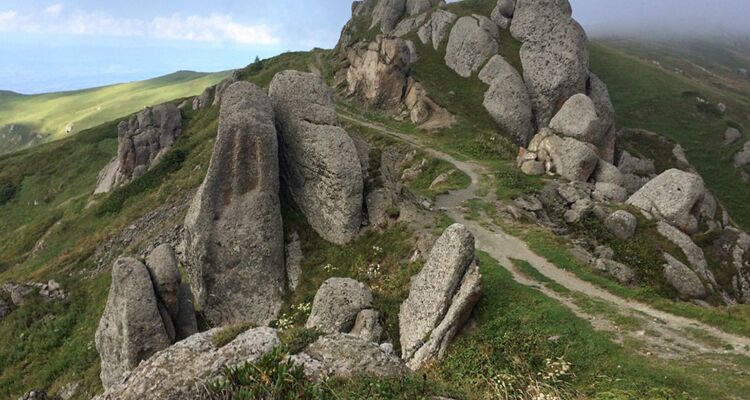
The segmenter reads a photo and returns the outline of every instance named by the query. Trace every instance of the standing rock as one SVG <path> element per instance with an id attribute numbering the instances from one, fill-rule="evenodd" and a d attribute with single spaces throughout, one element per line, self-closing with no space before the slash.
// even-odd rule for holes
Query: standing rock
<path id="1" fill-rule="evenodd" d="M 313 303 L 311 313 L 306 323 L 307 328 L 314 329 L 327 334 L 343 332 L 349 332 L 354 325 L 358 315 L 363 310 L 372 308 L 373 296 L 369 289 L 364 284 L 348 278 L 330 278 L 323 283 L 316 294 Z"/>
<path id="2" fill-rule="evenodd" d="M 516 143 L 522 146 L 527 144 L 533 134 L 531 102 L 524 82 L 519 73 L 499 55 L 494 55 L 480 73 L 478 78 L 486 83 L 490 84 L 489 90 L 485 93 L 483 105 L 496 122 L 505 128 Z"/>
<path id="3" fill-rule="evenodd" d="M 431 9 L 437 5 L 439 1 L 437 0 L 406 0 L 406 13 L 412 16 L 423 13 Z"/>
<path id="4" fill-rule="evenodd" d="M 675 169 L 671 169 L 654 178 L 628 199 L 627 204 L 632 205 L 661 219 L 678 228 L 688 231 L 698 228 L 696 215 L 699 211 L 699 206 L 705 194 L 705 189 L 703 181 L 700 176 Z"/>
<path id="5" fill-rule="evenodd" d="M 572 14 L 572 8 L 567 0 L 516 0 L 513 12 L 513 20 L 510 29 L 511 34 L 517 39 L 523 42 L 544 40 L 551 30 L 560 25 L 568 22 Z"/>
<path id="6" fill-rule="evenodd" d="M 697 245 L 693 241 L 688 235 L 676 228 L 660 220 L 657 224 L 657 231 L 665 238 L 680 248 L 685 255 L 693 271 L 702 279 L 707 282 L 713 287 L 717 287 L 717 283 L 712 271 L 710 270 L 703 250 Z"/>
<path id="7" fill-rule="evenodd" d="M 637 226 L 637 218 L 632 214 L 623 210 L 618 210 L 611 214 L 605 221 L 605 225 L 610 232 L 617 238 L 621 240 L 625 240 L 634 236 Z"/>
<path id="8" fill-rule="evenodd" d="M 583 94 L 576 94 L 566 101 L 560 110 L 552 119 L 550 123 L 550 128 L 562 135 L 574 138 L 581 141 L 595 144 L 599 142 L 603 133 L 602 127 L 593 101 L 587 96 Z"/>
<path id="9" fill-rule="evenodd" d="M 178 315 L 178 300 L 181 281 L 176 257 L 174 251 L 170 245 L 164 244 L 157 247 L 150 253 L 146 259 L 146 265 L 149 271 L 158 298 L 163 302 L 173 319 Z"/>
<path id="10" fill-rule="evenodd" d="M 461 76 L 467 78 L 477 71 L 493 56 L 497 54 L 499 48 L 498 43 L 499 32 L 497 26 L 485 16 L 476 15 L 459 18 L 450 33 L 445 58 L 445 64 Z"/>
<path id="11" fill-rule="evenodd" d="M 496 6 L 493 10 L 491 14 L 491 18 L 493 22 L 494 22 L 503 29 L 509 29 L 511 24 L 512 19 L 514 14 L 515 6 L 515 0 L 498 0 Z"/>
<path id="12" fill-rule="evenodd" d="M 284 247 L 282 223 L 279 200 L 278 146 L 271 102 L 261 88 L 246 82 L 237 82 L 227 89 L 222 99 L 218 134 L 206 177 L 194 198 L 185 220 L 186 267 L 200 308 L 211 323 L 218 325 L 247 322 L 257 325 L 264 325 L 275 319 L 280 309 L 285 286 Z"/>
<path id="13" fill-rule="evenodd" d="M 314 230 L 327 240 L 337 244 L 345 244 L 355 238 L 362 223 L 363 185 L 362 172 L 355 145 L 345 130 L 339 126 L 331 91 L 318 75 L 292 71 L 283 71 L 273 78 L 269 90 L 277 115 L 277 121 L 280 132 L 282 173 L 290 193 Z"/>
<path id="14" fill-rule="evenodd" d="M 198 96 L 194 98 L 192 104 L 192 108 L 194 111 L 199 110 L 205 108 L 209 106 L 213 103 L 216 86 L 212 86 L 207 88 Z"/>
<path id="15" fill-rule="evenodd" d="M 231 75 L 220 82 L 216 85 L 214 91 L 214 95 L 212 104 L 213 106 L 220 105 L 222 101 L 223 96 L 228 89 L 232 85 L 240 80 L 240 71 L 233 71 Z"/>
<path id="16" fill-rule="evenodd" d="M 665 252 L 664 256 L 667 262 L 663 267 L 664 276 L 667 282 L 676 289 L 680 297 L 685 300 L 698 299 L 704 299 L 707 294 L 706 289 L 696 273 L 686 266 L 681 262 Z"/>
<path id="17" fill-rule="evenodd" d="M 411 369 L 415 370 L 431 359 L 442 357 L 454 336 L 468 318 L 481 293 L 481 276 L 474 260 L 474 238 L 464 225 L 454 224 L 447 229 L 434 245 L 422 270 L 413 278 L 409 295 L 401 306 L 399 317 L 399 322 L 401 337 L 402 355 Z"/>
<path id="18" fill-rule="evenodd" d="M 170 346 L 171 342 L 158 308 L 158 303 L 149 273 L 145 265 L 132 258 L 120 258 L 115 262 L 112 272 L 112 281 L 106 306 L 95 335 L 95 343 L 101 359 L 101 379 L 104 387 L 108 388 L 120 382 L 125 374 L 158 351 Z"/>
<path id="19" fill-rule="evenodd" d="M 599 118 L 603 134 L 600 139 L 595 145 L 597 146 L 599 157 L 603 160 L 610 163 L 614 162 L 614 158 L 616 139 L 615 110 L 610 98 L 607 86 L 594 74 L 590 72 L 590 88 L 589 95 L 595 106 L 597 115 Z"/>
<path id="20" fill-rule="evenodd" d="M 432 43 L 434 49 L 437 50 L 445 37 L 454 21 L 458 18 L 456 15 L 448 11 L 442 10 L 437 10 L 431 14 L 430 20 L 421 27 L 418 31 L 418 36 L 423 44 Z"/>

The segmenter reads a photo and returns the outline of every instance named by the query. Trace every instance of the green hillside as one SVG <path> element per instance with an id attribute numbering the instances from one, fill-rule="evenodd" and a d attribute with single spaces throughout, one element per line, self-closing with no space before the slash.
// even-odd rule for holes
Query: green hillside
<path id="1" fill-rule="evenodd" d="M 182 71 L 149 80 L 75 91 L 33 95 L 24 95 L 5 91 L 0 93 L 0 155 L 32 145 L 65 137 L 67 128 L 72 128 L 70 134 L 79 132 L 134 112 L 144 107 L 179 98 L 196 95 L 206 88 L 222 80 L 228 74 L 225 72 L 209 74 L 186 71 Z"/>

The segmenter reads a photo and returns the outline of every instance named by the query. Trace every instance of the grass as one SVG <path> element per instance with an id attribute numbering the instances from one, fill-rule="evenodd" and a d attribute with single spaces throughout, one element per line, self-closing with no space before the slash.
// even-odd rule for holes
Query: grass
<path id="1" fill-rule="evenodd" d="M 24 96 L 0 96 L 0 154 L 20 149 L 28 145 L 62 138 L 69 135 L 65 132 L 67 125 L 74 124 L 73 133 L 77 133 L 138 111 L 144 107 L 199 94 L 207 87 L 215 84 L 227 76 L 227 72 L 208 74 L 184 71 L 149 80 L 76 91 Z M 25 133 L 25 140 L 18 140 L 16 135 L 9 132 L 10 125 L 16 125 L 14 132 Z"/>

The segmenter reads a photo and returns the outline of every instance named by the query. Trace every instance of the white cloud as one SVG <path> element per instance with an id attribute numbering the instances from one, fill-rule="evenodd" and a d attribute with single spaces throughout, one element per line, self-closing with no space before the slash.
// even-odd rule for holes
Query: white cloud
<path id="1" fill-rule="evenodd" d="M 263 24 L 244 24 L 233 21 L 229 15 L 214 14 L 209 16 L 183 16 L 179 14 L 163 17 L 156 17 L 150 20 L 119 18 L 104 13 L 77 11 L 64 14 L 62 5 L 56 3 L 37 15 L 19 15 L 13 11 L 0 12 L 0 31 L 35 32 L 61 34 L 127 37 L 150 37 L 154 38 L 185 41 L 220 42 L 261 45 L 272 45 L 280 42 L 273 28 Z"/>

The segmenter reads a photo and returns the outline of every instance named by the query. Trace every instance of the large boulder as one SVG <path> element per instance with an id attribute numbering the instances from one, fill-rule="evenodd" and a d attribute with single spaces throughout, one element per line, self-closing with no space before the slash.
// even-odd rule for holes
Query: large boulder
<path id="1" fill-rule="evenodd" d="M 596 261 L 596 268 L 602 272 L 605 273 L 621 284 L 629 284 L 634 282 L 636 278 L 635 272 L 629 267 L 621 263 L 605 258 L 601 258 Z"/>
<path id="2" fill-rule="evenodd" d="M 511 24 L 512 19 L 514 15 L 515 9 L 515 0 L 498 0 L 496 5 L 491 14 L 491 20 L 503 29 L 509 29 Z"/>
<path id="3" fill-rule="evenodd" d="M 280 139 L 282 171 L 288 190 L 314 230 L 327 240 L 339 244 L 344 244 L 352 240 L 358 233 L 362 222 L 363 184 L 362 172 L 355 145 L 345 130 L 339 126 L 331 91 L 318 75 L 294 71 L 283 71 L 273 78 L 269 90 L 276 113 Z"/>
<path id="4" fill-rule="evenodd" d="M 125 374 L 137 366 L 142 361 L 147 359 L 157 352 L 170 346 L 171 341 L 159 311 L 158 302 L 149 273 L 145 265 L 133 258 L 120 258 L 115 262 L 112 272 L 112 280 L 106 306 L 95 335 L 95 344 L 101 360 L 101 370 L 100 377 L 104 387 L 108 388 L 120 382 Z"/>
<path id="5" fill-rule="evenodd" d="M 715 277 L 709 268 L 707 260 L 703 251 L 688 235 L 676 228 L 660 220 L 657 224 L 657 230 L 659 234 L 680 248 L 680 249 L 686 257 L 691 269 L 702 279 L 710 285 L 709 288 L 717 288 L 717 283 Z"/>
<path id="6" fill-rule="evenodd" d="M 107 388 L 105 392 L 94 400 L 140 400 L 147 399 L 176 400 L 205 398 L 207 384 L 219 379 L 225 368 L 238 367 L 247 362 L 255 361 L 281 344 L 276 331 L 270 328 L 261 328 L 251 329 L 239 335 L 227 344 L 220 346 L 214 337 L 221 334 L 224 328 L 217 328 L 195 335 L 156 354 L 136 367 L 122 383 Z"/>
<path id="7" fill-rule="evenodd" d="M 240 71 L 234 70 L 231 75 L 220 82 L 215 86 L 213 99 L 212 104 L 214 106 L 220 105 L 223 97 L 226 91 L 235 83 L 240 81 Z"/>
<path id="8" fill-rule="evenodd" d="M 706 289 L 697 274 L 680 261 L 665 252 L 664 257 L 667 263 L 663 265 L 663 272 L 665 279 L 677 292 L 680 298 L 685 300 L 698 299 L 704 299 L 707 294 Z"/>
<path id="9" fill-rule="evenodd" d="M 750 164 L 750 140 L 743 145 L 743 148 L 735 154 L 734 159 L 734 164 L 735 168 L 740 168 L 746 165 Z"/>
<path id="10" fill-rule="evenodd" d="M 275 319 L 280 308 L 285 287 L 284 244 L 279 198 L 279 180 L 277 136 L 271 102 L 261 88 L 246 82 L 238 82 L 226 90 L 221 103 L 218 134 L 206 176 L 195 196 L 185 219 L 186 268 L 200 308 L 208 320 L 215 326 L 243 322 L 264 325 Z"/>
<path id="11" fill-rule="evenodd" d="M 705 194 L 705 189 L 703 181 L 698 175 L 674 169 L 670 169 L 650 181 L 628 199 L 627 204 L 634 206 L 685 231 L 694 231 L 697 227 L 697 220 L 696 216 L 700 209 L 700 204 Z"/>
<path id="12" fill-rule="evenodd" d="M 363 283 L 347 278 L 330 278 L 323 283 L 315 295 L 310 316 L 306 323 L 306 327 L 328 334 L 344 332 L 351 332 L 358 315 L 363 310 L 372 308 L 373 298 L 371 291 Z"/>
<path id="13" fill-rule="evenodd" d="M 405 40 L 398 38 L 388 38 L 380 36 L 373 41 L 347 50 L 347 58 L 349 65 L 346 74 L 346 79 L 349 95 L 355 96 L 367 104 L 380 107 L 392 107 L 400 104 L 408 81 L 408 75 L 412 58 L 411 50 Z"/>
<path id="14" fill-rule="evenodd" d="M 540 152 L 547 155 L 554 167 L 556 173 L 566 179 L 571 181 L 586 182 L 595 170 L 599 160 L 595 146 L 589 143 L 585 143 L 572 138 L 562 138 L 553 134 L 542 139 L 539 145 Z"/>
<path id="15" fill-rule="evenodd" d="M 407 0 L 379 0 L 372 13 L 372 21 L 370 29 L 380 26 L 382 32 L 387 33 L 393 30 L 406 11 Z"/>
<path id="16" fill-rule="evenodd" d="M 614 162 L 614 158 L 616 138 L 615 111 L 606 85 L 599 77 L 592 73 L 590 75 L 590 90 L 588 95 L 593 102 L 601 125 L 603 134 L 600 139 L 596 144 L 601 159 L 610 163 Z"/>
<path id="17" fill-rule="evenodd" d="M 617 238 L 621 240 L 626 240 L 634 236 L 637 226 L 637 220 L 634 215 L 624 210 L 618 210 L 608 216 L 605 221 L 605 225 L 610 232 Z"/>
<path id="18" fill-rule="evenodd" d="M 418 31 L 418 35 L 422 43 L 425 44 L 432 43 L 434 49 L 437 50 L 451 27 L 458 17 L 454 14 L 445 10 L 437 10 L 431 14 L 430 18 Z"/>
<path id="19" fill-rule="evenodd" d="M 514 9 L 512 14 L 513 18 L 510 29 L 511 34 L 517 39 L 523 42 L 532 41 L 541 41 L 545 39 L 555 27 L 568 22 L 572 14 L 572 8 L 567 0 L 516 0 Z"/>
<path id="20" fill-rule="evenodd" d="M 723 136 L 724 141 L 723 144 L 725 146 L 729 146 L 734 144 L 738 142 L 742 137 L 741 132 L 736 128 L 732 127 L 728 127 Z"/>
<path id="21" fill-rule="evenodd" d="M 194 111 L 202 109 L 207 107 L 213 104 L 214 97 L 216 89 L 216 86 L 210 86 L 203 91 L 200 95 L 195 97 L 192 102 L 192 108 Z"/>
<path id="22" fill-rule="evenodd" d="M 593 101 L 587 96 L 583 94 L 576 94 L 568 99 L 560 110 L 552 119 L 549 126 L 556 132 L 565 136 L 574 138 L 581 141 L 595 144 L 599 142 L 604 132 Z"/>
<path id="23" fill-rule="evenodd" d="M 411 369 L 416 370 L 429 360 L 440 358 L 444 355 L 448 345 L 470 315 L 481 294 L 481 277 L 478 267 L 474 261 L 474 238 L 467 228 L 459 224 L 454 224 L 448 228 L 437 241 L 432 249 L 422 270 L 412 280 L 409 296 L 401 305 L 399 316 L 400 338 L 403 358 Z"/>
<path id="24" fill-rule="evenodd" d="M 152 107 L 148 107 L 118 124 L 118 150 L 117 157 L 111 161 L 102 171 L 99 176 L 95 193 L 105 193 L 120 185 L 124 184 L 143 175 L 159 161 L 171 148 L 175 140 L 180 136 L 182 129 L 182 116 L 180 111 L 174 104 L 168 103 Z"/>
<path id="25" fill-rule="evenodd" d="M 491 86 L 485 94 L 483 105 L 496 122 L 506 129 L 515 142 L 522 146 L 526 145 L 533 134 L 532 113 L 531 102 L 524 82 L 518 71 L 499 55 L 494 55 L 480 73 L 478 78 Z"/>
<path id="26" fill-rule="evenodd" d="M 551 31 L 541 40 L 527 41 L 521 47 L 520 55 L 523 68 L 523 76 L 529 91 L 538 127 L 548 126 L 552 117 L 567 100 L 572 96 L 579 93 L 585 93 L 589 76 L 589 63 L 588 42 L 585 32 L 578 23 L 571 19 L 566 22 L 550 26 Z"/>
<path id="27" fill-rule="evenodd" d="M 459 18 L 453 27 L 449 36 L 445 57 L 445 64 L 463 77 L 469 77 L 476 72 L 493 56 L 497 54 L 499 47 L 498 43 L 499 33 L 498 27 L 490 20 L 484 16 L 474 15 Z"/>

